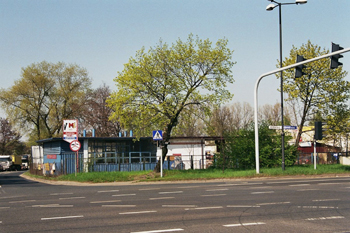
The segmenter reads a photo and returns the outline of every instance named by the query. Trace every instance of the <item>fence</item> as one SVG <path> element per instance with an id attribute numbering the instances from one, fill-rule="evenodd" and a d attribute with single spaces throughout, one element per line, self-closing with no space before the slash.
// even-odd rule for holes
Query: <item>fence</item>
<path id="1" fill-rule="evenodd" d="M 346 152 L 341 153 L 337 152 L 324 152 L 322 153 L 316 153 L 316 163 L 319 164 L 338 164 L 339 162 L 339 157 L 342 156 L 346 156 L 349 154 Z M 314 162 L 314 157 L 313 153 L 299 153 L 297 156 L 295 164 L 298 165 L 309 164 L 313 164 Z"/>
<path id="2" fill-rule="evenodd" d="M 147 159 L 143 159 L 142 162 L 132 163 L 118 163 L 118 160 L 114 163 L 107 163 L 103 162 L 98 158 L 83 158 L 83 153 L 79 153 L 77 160 L 76 158 L 76 153 L 70 154 L 62 154 L 60 162 L 47 163 L 31 163 L 30 170 L 30 174 L 49 176 L 56 176 L 70 174 L 77 172 L 77 173 L 86 172 L 108 172 L 117 171 L 121 172 L 130 171 L 138 171 L 153 170 L 156 166 L 157 162 L 151 162 Z M 168 159 L 164 161 L 163 166 L 163 170 L 176 170 L 197 169 L 201 169 L 203 165 L 201 158 L 200 160 L 193 159 L 193 156 L 189 156 L 191 160 L 184 160 L 180 157 L 176 158 L 173 160 Z"/>

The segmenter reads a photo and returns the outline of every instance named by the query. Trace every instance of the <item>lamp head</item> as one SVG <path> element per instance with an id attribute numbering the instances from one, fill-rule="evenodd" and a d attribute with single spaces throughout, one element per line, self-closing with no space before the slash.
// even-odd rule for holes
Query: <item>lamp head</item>
<path id="1" fill-rule="evenodd" d="M 275 7 L 279 6 L 274 4 L 269 4 L 266 8 L 267 11 L 272 11 Z"/>
<path id="2" fill-rule="evenodd" d="M 303 4 L 307 3 L 307 0 L 296 0 L 296 4 Z"/>

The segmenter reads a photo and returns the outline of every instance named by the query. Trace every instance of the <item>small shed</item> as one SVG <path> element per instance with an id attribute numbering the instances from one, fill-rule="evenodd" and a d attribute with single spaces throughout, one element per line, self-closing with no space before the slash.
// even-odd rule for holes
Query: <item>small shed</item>
<path id="1" fill-rule="evenodd" d="M 33 161 L 33 169 L 42 170 L 45 175 L 58 175 L 84 171 L 84 172 L 95 171 L 126 171 L 151 170 L 155 167 L 157 160 L 156 154 L 157 148 L 151 137 L 144 137 L 137 140 L 133 137 L 79 137 L 79 141 L 81 145 L 80 151 L 76 152 L 71 151 L 69 143 L 60 138 L 50 138 L 37 141 L 40 146 L 35 151 L 40 152 L 32 155 Z"/>

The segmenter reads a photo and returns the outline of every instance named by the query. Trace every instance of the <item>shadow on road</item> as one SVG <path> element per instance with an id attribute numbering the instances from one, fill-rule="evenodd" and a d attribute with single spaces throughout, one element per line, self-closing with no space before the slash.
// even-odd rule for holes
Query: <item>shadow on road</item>
<path id="1" fill-rule="evenodd" d="M 0 184 L 1 186 L 14 185 L 27 185 L 40 184 L 40 182 L 29 180 L 26 179 L 21 177 L 20 175 L 24 173 L 24 171 L 12 171 L 10 172 L 1 172 L 0 175 Z"/>

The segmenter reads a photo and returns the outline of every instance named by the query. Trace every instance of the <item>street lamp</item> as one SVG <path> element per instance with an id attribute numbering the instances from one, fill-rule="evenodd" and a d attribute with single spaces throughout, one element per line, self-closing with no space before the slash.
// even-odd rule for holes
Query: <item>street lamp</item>
<path id="1" fill-rule="evenodd" d="M 281 69 L 283 65 L 282 62 L 282 24 L 281 9 L 282 5 L 300 4 L 304 4 L 307 3 L 307 0 L 297 0 L 293 3 L 281 3 L 274 0 L 269 0 L 267 1 L 273 2 L 267 6 L 266 9 L 268 11 L 272 11 L 274 8 L 279 7 L 279 33 L 280 53 L 280 67 Z M 285 160 L 284 141 L 284 134 L 285 136 L 284 129 L 284 121 L 283 116 L 284 118 L 283 107 L 283 71 L 281 71 L 280 74 L 280 79 L 281 99 L 281 123 L 282 131 L 281 135 L 282 139 L 282 170 L 285 170 Z"/>

